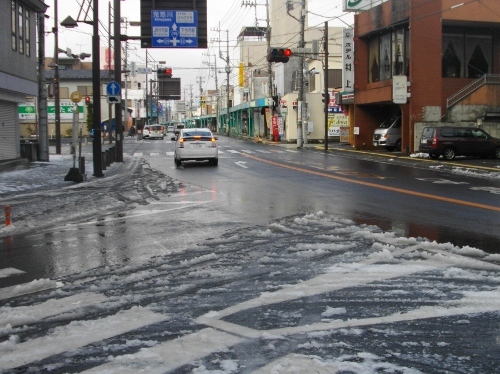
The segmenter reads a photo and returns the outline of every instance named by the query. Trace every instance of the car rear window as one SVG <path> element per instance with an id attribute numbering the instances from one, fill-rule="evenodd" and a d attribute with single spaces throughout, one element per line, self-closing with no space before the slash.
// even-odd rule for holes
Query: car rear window
<path id="1" fill-rule="evenodd" d="M 433 137 L 434 132 L 434 128 L 428 127 L 424 128 L 424 129 L 422 133 L 422 136 L 426 138 L 430 138 Z"/>
<path id="2" fill-rule="evenodd" d="M 192 130 L 188 130 L 183 132 L 183 137 L 186 138 L 202 137 L 207 138 L 211 138 L 212 136 L 210 131 L 204 131 L 196 130 L 190 131 Z"/>
<path id="3" fill-rule="evenodd" d="M 162 130 L 162 126 L 160 125 L 155 125 L 151 126 L 152 131 L 153 130 L 158 130 L 156 131 Z"/>

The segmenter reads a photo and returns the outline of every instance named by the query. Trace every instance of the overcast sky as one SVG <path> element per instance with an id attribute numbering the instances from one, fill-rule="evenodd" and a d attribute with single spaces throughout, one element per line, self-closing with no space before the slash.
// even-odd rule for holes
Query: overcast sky
<path id="1" fill-rule="evenodd" d="M 198 88 L 200 77 L 204 89 L 215 89 L 214 79 L 209 77 L 207 64 L 202 63 L 208 60 L 207 54 L 211 56 L 210 60 L 213 65 L 215 56 L 219 56 L 219 44 L 216 40 L 223 40 L 222 46 L 225 56 L 226 40 L 226 30 L 229 30 L 230 49 L 236 45 L 236 37 L 243 26 L 252 26 L 256 24 L 256 17 L 259 26 L 265 26 L 266 11 L 265 0 L 253 0 L 249 1 L 235 0 L 207 0 L 208 14 L 208 33 L 209 49 L 164 49 L 156 48 L 147 50 L 149 54 L 148 61 L 154 65 L 151 59 L 155 61 L 166 61 L 166 65 L 173 67 L 173 76 L 181 78 L 182 85 L 194 84 Z M 71 29 L 59 28 L 59 48 L 64 49 L 70 48 L 73 53 L 91 53 L 92 26 L 79 23 L 79 28 Z M 309 26 L 321 26 L 328 20 L 343 15 L 342 8 L 342 0 L 309 0 Z M 58 0 L 58 15 L 59 23 L 68 16 L 77 19 L 82 0 Z M 121 16 L 128 21 L 140 21 L 140 0 L 123 0 L 121 4 Z M 108 8 L 113 5 L 114 0 L 99 0 L 99 12 L 102 25 L 100 29 L 101 36 L 101 45 L 106 46 L 108 43 L 104 27 L 108 28 Z M 128 62 L 135 61 L 138 66 L 145 64 L 146 50 L 141 48 L 138 41 L 129 41 L 128 46 Z M 46 30 L 50 32 L 54 24 L 54 0 L 44 0 L 49 7 L 47 11 Z M 54 49 L 54 38 L 52 33 L 46 33 L 46 55 L 52 57 Z M 127 35 L 140 35 L 140 27 L 128 27 Z M 217 58 L 217 68 L 223 71 L 225 63 L 222 59 Z M 352 24 L 352 15 L 348 14 L 341 17 L 343 21 Z M 330 26 L 346 26 L 343 22 L 336 20 L 329 22 Z M 219 85 L 225 78 L 225 74 L 220 74 Z M 242 5 L 257 2 L 257 6 Z M 233 69 L 233 76 L 237 76 L 237 70 Z M 232 61 L 233 67 L 237 66 L 237 61 Z M 218 29 L 223 30 L 219 37 Z M 88 15 L 92 18 L 92 10 Z M 272 0 L 285 2 L 287 0 Z"/>

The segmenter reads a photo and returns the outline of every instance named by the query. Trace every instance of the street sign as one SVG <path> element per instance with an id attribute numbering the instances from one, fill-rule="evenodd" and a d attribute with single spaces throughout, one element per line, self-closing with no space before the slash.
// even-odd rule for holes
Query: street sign
<path id="1" fill-rule="evenodd" d="M 114 81 L 113 81 L 109 83 L 108 83 L 106 87 L 107 95 L 110 96 L 115 96 L 119 94 L 120 94 L 121 89 L 120 84 Z"/>
<path id="2" fill-rule="evenodd" d="M 121 103 L 121 96 L 117 96 L 109 95 L 107 97 L 107 103 L 110 104 L 116 104 Z"/>
<path id="3" fill-rule="evenodd" d="M 75 91 L 70 94 L 70 98 L 73 103 L 78 103 L 80 102 L 82 98 L 82 94 L 80 92 L 76 91 Z"/>
<path id="4" fill-rule="evenodd" d="M 198 12 L 194 10 L 152 10 L 151 14 L 152 36 L 152 47 L 167 48 L 198 48 Z"/>
<path id="5" fill-rule="evenodd" d="M 152 74 L 152 68 L 138 68 L 140 67 L 136 68 L 137 75 L 138 74 Z"/>

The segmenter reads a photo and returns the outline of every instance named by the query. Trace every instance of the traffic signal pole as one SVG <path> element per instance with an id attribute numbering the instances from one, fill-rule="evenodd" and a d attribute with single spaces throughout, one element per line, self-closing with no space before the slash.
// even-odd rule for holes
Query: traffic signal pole
<path id="1" fill-rule="evenodd" d="M 121 76 L 122 72 L 121 65 L 121 43 L 120 39 L 121 17 L 120 13 L 121 11 L 120 0 L 114 0 L 114 42 L 114 77 L 116 82 L 121 85 Z M 115 144 L 115 158 L 117 162 L 123 162 L 123 124 L 122 119 L 123 117 L 122 108 L 126 108 L 124 112 L 128 114 L 126 101 L 123 107 L 120 99 L 120 103 L 115 103 L 115 133 L 116 137 Z M 111 134 L 112 126 L 111 122 L 109 125 Z M 120 94 L 121 96 L 121 89 Z"/>
<path id="2" fill-rule="evenodd" d="M 307 137 L 304 124 L 303 117 L 304 110 L 303 106 L 304 102 L 304 58 L 303 53 L 300 57 L 299 68 L 299 83 L 298 102 L 297 125 L 297 148 L 302 148 L 304 143 L 304 138 L 307 143 Z M 304 48 L 305 18 L 306 13 L 305 10 L 305 0 L 301 0 L 300 27 L 300 39 L 299 48 Z"/>

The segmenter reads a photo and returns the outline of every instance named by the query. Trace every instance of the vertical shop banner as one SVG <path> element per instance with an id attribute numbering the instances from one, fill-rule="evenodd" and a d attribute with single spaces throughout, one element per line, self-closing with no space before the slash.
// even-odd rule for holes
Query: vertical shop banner
<path id="1" fill-rule="evenodd" d="M 354 35 L 354 30 L 350 28 L 343 28 L 343 48 L 342 52 L 343 72 L 343 85 L 342 90 L 345 92 L 354 92 Z"/>

